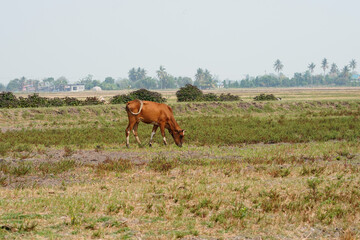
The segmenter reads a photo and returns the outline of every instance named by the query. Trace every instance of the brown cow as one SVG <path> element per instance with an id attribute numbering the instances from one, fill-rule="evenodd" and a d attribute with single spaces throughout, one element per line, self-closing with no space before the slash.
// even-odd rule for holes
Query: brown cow
<path id="1" fill-rule="evenodd" d="M 131 130 L 133 130 L 133 133 L 138 143 L 141 144 L 138 135 L 137 130 L 139 122 L 141 121 L 147 124 L 154 124 L 152 131 L 149 146 L 152 146 L 152 139 L 155 134 L 158 127 L 160 127 L 161 132 L 165 146 L 167 143 L 165 136 L 165 127 L 172 136 L 177 146 L 182 147 L 184 136 L 185 130 L 181 129 L 175 120 L 172 110 L 168 105 L 149 101 L 134 100 L 126 103 L 126 109 L 128 116 L 129 123 L 125 131 L 126 135 L 126 146 L 129 147 L 129 135 Z"/>

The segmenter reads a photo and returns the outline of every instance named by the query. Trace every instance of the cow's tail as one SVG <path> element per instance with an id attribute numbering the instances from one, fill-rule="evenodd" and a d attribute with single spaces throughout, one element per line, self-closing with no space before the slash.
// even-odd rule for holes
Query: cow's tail
<path id="1" fill-rule="evenodd" d="M 126 108 L 126 110 L 130 112 L 131 114 L 136 116 L 137 115 L 141 113 L 143 106 L 143 101 L 138 99 L 135 99 L 140 102 L 140 107 L 138 112 L 136 113 L 132 112 L 129 107 L 129 105 L 128 107 L 129 103 L 127 103 Z"/>

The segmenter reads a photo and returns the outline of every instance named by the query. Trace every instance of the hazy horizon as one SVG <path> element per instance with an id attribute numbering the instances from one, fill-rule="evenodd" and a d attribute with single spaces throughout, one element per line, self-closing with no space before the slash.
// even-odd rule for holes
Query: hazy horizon
<path id="1" fill-rule="evenodd" d="M 126 78 L 131 67 L 145 68 L 150 76 L 156 76 L 156 71 L 162 64 L 172 76 L 187 76 L 193 78 L 198 68 L 206 68 L 221 80 L 227 79 L 240 80 L 247 74 L 255 76 L 274 72 L 273 65 L 276 59 L 280 59 L 284 65 L 283 73 L 290 77 L 296 72 L 304 72 L 312 61 L 316 64 L 315 73 L 321 73 L 320 65 L 322 58 L 327 58 L 330 65 L 334 61 L 340 69 L 354 59 L 358 62 L 360 35 L 357 30 L 360 2 L 353 0 L 338 1 L 334 0 L 300 1 L 272 0 L 241 1 L 231 0 L 218 1 L 132 0 L 118 1 L 114 0 L 98 1 L 93 0 L 59 1 L 33 0 L 0 1 L 0 83 L 7 84 L 10 80 L 24 76 L 28 78 L 39 79 L 64 76 L 71 82 L 75 82 L 89 74 L 100 80 L 108 76 L 115 78 Z"/>

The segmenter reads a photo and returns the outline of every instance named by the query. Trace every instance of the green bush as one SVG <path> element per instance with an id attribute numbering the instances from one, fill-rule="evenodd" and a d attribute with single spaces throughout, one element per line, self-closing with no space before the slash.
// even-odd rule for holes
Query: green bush
<path id="1" fill-rule="evenodd" d="M 28 97 L 27 98 L 19 97 L 19 106 L 23 108 L 34 107 L 43 107 L 48 106 L 48 99 L 44 97 L 40 97 L 38 94 L 34 93 L 33 95 L 28 95 Z"/>
<path id="2" fill-rule="evenodd" d="M 200 89 L 195 86 L 188 84 L 184 87 L 180 88 L 176 93 L 177 98 L 178 102 L 182 102 L 201 101 L 237 101 L 241 99 L 237 96 L 229 94 L 231 93 L 226 94 L 222 94 L 218 97 L 217 95 L 213 93 L 203 94 L 203 93 Z"/>
<path id="3" fill-rule="evenodd" d="M 65 104 L 64 100 L 61 98 L 55 97 L 57 98 L 49 98 L 48 101 L 48 105 L 51 106 L 57 107 L 60 106 L 64 106 Z"/>
<path id="4" fill-rule="evenodd" d="M 127 94 L 117 95 L 115 96 L 110 99 L 110 103 L 115 104 L 121 104 L 126 103 L 132 100 L 138 99 L 148 101 L 158 102 L 161 103 L 166 102 L 166 99 L 162 97 L 162 96 L 160 93 L 154 92 L 144 89 L 140 89 L 136 91 L 134 91 L 132 92 L 126 95 Z"/>
<path id="5" fill-rule="evenodd" d="M 162 96 L 160 93 L 154 92 L 144 89 L 139 89 L 139 90 L 132 92 L 129 94 L 132 98 L 133 99 L 137 99 L 149 101 L 157 102 L 161 103 L 166 101 L 166 99 L 164 98 L 162 98 Z"/>
<path id="6" fill-rule="evenodd" d="M 202 99 L 200 100 L 205 101 L 219 101 L 219 99 L 216 94 L 212 93 L 207 93 L 209 94 L 203 94 Z"/>
<path id="7" fill-rule="evenodd" d="M 96 97 L 87 97 L 82 103 L 82 105 L 100 105 L 104 103 L 105 102 L 101 101 Z"/>
<path id="8" fill-rule="evenodd" d="M 121 104 L 126 103 L 132 100 L 133 100 L 129 95 L 123 94 L 121 95 L 117 95 L 111 98 L 110 101 L 111 104 Z"/>
<path id="9" fill-rule="evenodd" d="M 177 100 L 179 102 L 186 102 L 197 101 L 201 101 L 201 100 L 203 96 L 203 92 L 198 88 L 197 87 L 190 84 L 185 84 L 187 85 L 181 88 L 176 92 Z"/>
<path id="10" fill-rule="evenodd" d="M 18 107 L 19 103 L 19 101 L 16 97 L 12 92 L 3 92 L 1 93 L 0 94 L 0 108 L 14 108 Z"/>
<path id="11" fill-rule="evenodd" d="M 263 94 L 261 94 L 255 97 L 254 98 L 255 101 L 265 101 L 278 100 L 277 97 L 276 97 L 272 94 L 267 94 L 269 95 Z"/>
<path id="12" fill-rule="evenodd" d="M 81 101 L 76 98 L 72 97 L 65 97 L 64 100 L 66 106 L 77 106 L 81 105 Z"/>
<path id="13" fill-rule="evenodd" d="M 94 105 L 104 104 L 104 102 L 99 100 L 97 97 L 88 97 L 83 101 L 76 98 L 71 97 L 59 98 L 52 98 L 40 97 L 36 92 L 32 95 L 28 95 L 28 97 L 21 97 L 17 98 L 12 92 L 2 92 L 0 95 L 0 108 L 24 108 L 47 107 L 70 106 Z"/>
<path id="14" fill-rule="evenodd" d="M 233 95 L 229 94 L 231 93 L 225 94 L 222 93 L 219 98 L 219 101 L 236 101 L 240 100 L 239 96 Z"/>

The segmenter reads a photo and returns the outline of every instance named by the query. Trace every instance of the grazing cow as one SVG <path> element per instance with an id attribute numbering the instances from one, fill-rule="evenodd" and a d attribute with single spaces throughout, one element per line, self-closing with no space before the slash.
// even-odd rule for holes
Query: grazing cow
<path id="1" fill-rule="evenodd" d="M 140 121 L 145 123 L 154 125 L 152 131 L 150 139 L 149 146 L 152 146 L 152 139 L 155 134 L 158 127 L 159 127 L 162 135 L 164 144 L 167 145 L 167 142 L 165 136 L 165 127 L 172 136 L 177 146 L 182 147 L 184 136 L 185 130 L 181 129 L 175 120 L 172 110 L 168 105 L 149 101 L 134 100 L 127 103 L 125 108 L 127 112 L 128 116 L 129 123 L 125 131 L 126 135 L 126 146 L 129 147 L 129 135 L 131 130 L 133 130 L 133 133 L 138 143 L 141 144 L 138 135 L 137 131 L 138 125 Z"/>

